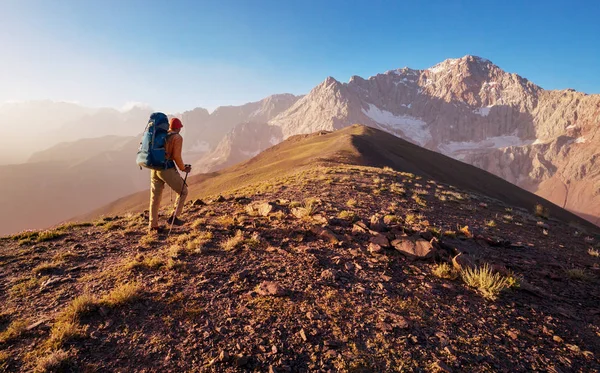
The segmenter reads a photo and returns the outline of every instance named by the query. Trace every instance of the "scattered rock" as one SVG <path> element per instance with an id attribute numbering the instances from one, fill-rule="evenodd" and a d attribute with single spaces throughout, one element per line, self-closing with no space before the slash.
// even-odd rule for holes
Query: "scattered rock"
<path id="1" fill-rule="evenodd" d="M 30 331 L 38 327 L 43 324 L 48 320 L 46 319 L 42 319 L 34 323 L 27 326 L 26 329 L 28 331 Z"/>
<path id="2" fill-rule="evenodd" d="M 554 341 L 558 343 L 562 343 L 563 341 L 563 340 L 560 336 L 554 335 L 553 338 Z"/>
<path id="3" fill-rule="evenodd" d="M 328 229 L 318 226 L 314 226 L 311 228 L 311 232 L 320 237 L 327 239 L 330 243 L 334 244 L 338 244 L 340 241 L 336 235 Z"/>
<path id="4" fill-rule="evenodd" d="M 219 355 L 219 361 L 224 362 L 228 361 L 230 357 L 229 353 L 227 351 L 223 350 L 222 350 Z"/>
<path id="5" fill-rule="evenodd" d="M 382 254 L 384 251 L 384 249 L 378 244 L 371 242 L 368 247 L 368 251 L 373 254 Z"/>
<path id="6" fill-rule="evenodd" d="M 377 215 L 373 215 L 370 219 L 370 229 L 377 232 L 383 232 L 387 230 L 387 226 L 386 225 L 383 221 L 381 216 Z"/>
<path id="7" fill-rule="evenodd" d="M 193 206 L 202 206 L 206 205 L 206 203 L 200 199 L 195 199 L 192 203 Z"/>
<path id="8" fill-rule="evenodd" d="M 299 333 L 299 334 L 302 339 L 302 340 L 306 342 L 308 339 L 306 333 L 304 329 L 301 329 Z"/>
<path id="9" fill-rule="evenodd" d="M 271 203 L 269 202 L 265 202 L 260 204 L 256 207 L 258 211 L 258 213 L 262 216 L 267 216 L 273 211 L 274 207 L 275 206 Z"/>
<path id="10" fill-rule="evenodd" d="M 270 281 L 264 281 L 259 284 L 256 290 L 258 294 L 265 296 L 269 295 L 279 297 L 287 295 L 287 290 L 281 286 L 278 282 Z"/>
<path id="11" fill-rule="evenodd" d="M 406 238 L 404 239 L 397 239 L 392 242 L 392 246 L 401 253 L 409 258 L 414 259 L 428 259 L 432 257 L 436 251 L 431 243 L 427 241 L 420 238 L 415 241 L 411 239 Z"/>
<path id="12" fill-rule="evenodd" d="M 227 200 L 221 195 L 219 195 L 219 196 L 210 202 L 215 203 L 219 203 L 224 202 Z"/>
<path id="13" fill-rule="evenodd" d="M 363 234 L 368 232 L 368 228 L 362 222 L 358 222 L 354 224 L 352 229 L 352 233 L 356 235 L 357 234 Z"/>
<path id="14" fill-rule="evenodd" d="M 384 248 L 388 248 L 390 247 L 390 243 L 388 239 L 385 235 L 378 233 L 377 234 L 372 237 L 371 236 L 370 242 L 378 245 Z"/>
<path id="15" fill-rule="evenodd" d="M 312 216 L 312 220 L 319 224 L 327 224 L 329 223 L 327 218 L 324 215 L 320 214 L 315 214 L 313 215 Z"/>

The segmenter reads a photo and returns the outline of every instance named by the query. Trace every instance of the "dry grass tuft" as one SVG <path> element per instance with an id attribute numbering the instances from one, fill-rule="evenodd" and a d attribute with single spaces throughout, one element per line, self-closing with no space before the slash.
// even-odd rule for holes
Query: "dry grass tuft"
<path id="1" fill-rule="evenodd" d="M 588 254 L 594 257 L 600 257 L 600 251 L 597 251 L 599 250 L 593 248 L 589 248 L 587 252 L 588 252 Z"/>
<path id="2" fill-rule="evenodd" d="M 128 270 L 143 269 L 157 269 L 163 266 L 165 262 L 161 258 L 155 257 L 147 257 L 139 256 L 135 258 L 125 259 L 123 265 L 124 269 Z"/>
<path id="3" fill-rule="evenodd" d="M 194 220 L 191 225 L 192 229 L 197 229 L 201 227 L 202 226 L 206 225 L 207 222 L 205 218 L 199 218 L 195 220 Z"/>
<path id="4" fill-rule="evenodd" d="M 59 319 L 54 324 L 50 332 L 50 337 L 45 343 L 45 345 L 48 349 L 55 350 L 59 349 L 70 341 L 85 337 L 87 331 L 87 327 L 81 327 L 77 322 L 64 319 Z"/>
<path id="5" fill-rule="evenodd" d="M 459 272 L 452 266 L 447 263 L 440 263 L 434 266 L 433 273 L 434 275 L 440 278 L 454 280 L 459 277 Z"/>
<path id="6" fill-rule="evenodd" d="M 44 262 L 46 263 L 42 263 L 37 266 L 33 268 L 32 272 L 37 275 L 38 274 L 46 274 L 51 273 L 55 271 L 60 267 L 57 263 L 48 262 Z"/>
<path id="7" fill-rule="evenodd" d="M 231 251 L 235 249 L 241 244 L 244 239 L 243 234 L 241 230 L 238 230 L 235 235 L 235 236 L 229 238 L 222 243 L 221 246 L 225 251 Z"/>
<path id="8" fill-rule="evenodd" d="M 496 222 L 493 220 L 488 220 L 490 221 L 486 221 L 485 224 L 488 227 L 492 228 L 497 226 Z"/>
<path id="9" fill-rule="evenodd" d="M 340 219 L 348 220 L 353 221 L 356 219 L 356 214 L 352 211 L 344 210 L 339 212 L 338 217 Z"/>
<path id="10" fill-rule="evenodd" d="M 496 299 L 500 292 L 511 287 L 512 281 L 507 277 L 503 276 L 499 273 L 493 272 L 491 268 L 487 263 L 482 266 L 473 268 L 468 267 L 460 271 L 460 274 L 465 283 L 469 286 L 475 288 L 487 299 Z"/>
<path id="11" fill-rule="evenodd" d="M 33 371 L 35 373 L 67 372 L 69 368 L 74 354 L 72 351 L 66 351 L 61 349 L 51 352 L 47 355 L 39 359 Z"/>
<path id="12" fill-rule="evenodd" d="M 447 237 L 454 238 L 455 238 L 457 234 L 456 231 L 448 230 L 447 230 L 443 232 L 443 235 Z"/>
<path id="13" fill-rule="evenodd" d="M 346 202 L 346 206 L 352 208 L 352 207 L 356 207 L 358 203 L 356 199 L 350 199 Z"/>
<path id="14" fill-rule="evenodd" d="M 141 297 L 142 287 L 139 283 L 127 283 L 118 286 L 111 291 L 111 292 L 100 299 L 100 303 L 108 307 L 114 308 L 122 306 L 129 303 L 132 303 Z"/>
<path id="15" fill-rule="evenodd" d="M 25 332 L 28 325 L 27 321 L 23 320 L 15 320 L 10 323 L 8 327 L 4 331 L 0 333 L 0 345 L 14 340 L 20 336 Z"/>
<path id="16" fill-rule="evenodd" d="M 575 280 L 587 281 L 591 279 L 590 275 L 585 271 L 586 270 L 576 268 L 566 269 L 566 273 L 569 278 Z"/>
<path id="17" fill-rule="evenodd" d="M 223 215 L 214 219 L 214 223 L 223 227 L 228 228 L 233 227 L 236 223 L 234 218 L 231 216 L 227 215 Z"/>
<path id="18" fill-rule="evenodd" d="M 40 281 L 43 280 L 33 277 L 27 280 L 19 282 L 11 287 L 9 291 L 10 296 L 15 297 L 22 297 L 27 295 L 31 291 L 40 285 Z"/>
<path id="19" fill-rule="evenodd" d="M 64 236 L 64 233 L 63 233 L 58 230 L 48 230 L 39 233 L 36 240 L 38 242 L 43 242 L 55 239 Z"/>
<path id="20" fill-rule="evenodd" d="M 546 207 L 540 204 L 536 204 L 534 208 L 534 212 L 535 216 L 540 217 L 545 219 L 549 219 L 550 215 L 549 209 Z"/>
<path id="21" fill-rule="evenodd" d="M 59 316 L 57 320 L 61 320 L 73 322 L 78 321 L 82 317 L 90 314 L 96 310 L 98 306 L 98 301 L 90 294 L 87 293 L 75 298 Z"/>
<path id="22" fill-rule="evenodd" d="M 420 198 L 418 194 L 413 194 L 412 198 L 417 204 L 418 205 L 422 207 L 426 207 L 427 205 L 426 201 L 421 198 Z"/>
<path id="23" fill-rule="evenodd" d="M 149 247 L 153 244 L 157 242 L 158 242 L 158 237 L 156 234 L 152 233 L 148 233 L 139 240 L 139 245 L 143 246 L 144 247 Z"/>

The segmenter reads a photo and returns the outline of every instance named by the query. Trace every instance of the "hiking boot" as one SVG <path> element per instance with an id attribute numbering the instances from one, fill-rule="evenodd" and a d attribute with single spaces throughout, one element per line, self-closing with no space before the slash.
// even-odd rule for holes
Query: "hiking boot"
<path id="1" fill-rule="evenodd" d="M 168 224 L 174 224 L 172 225 L 180 226 L 184 224 L 184 221 L 172 215 L 168 220 Z"/>

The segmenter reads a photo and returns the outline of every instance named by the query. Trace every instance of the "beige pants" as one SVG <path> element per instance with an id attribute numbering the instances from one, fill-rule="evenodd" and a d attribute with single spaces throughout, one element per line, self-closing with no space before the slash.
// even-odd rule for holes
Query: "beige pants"
<path id="1" fill-rule="evenodd" d="M 178 195 L 175 205 L 175 209 L 174 216 L 178 216 L 182 211 L 188 192 L 187 184 L 185 187 L 184 184 L 184 180 L 177 171 L 176 168 L 170 168 L 166 170 L 151 170 L 151 183 L 150 206 L 150 212 L 149 227 L 158 227 L 158 214 L 163 190 L 165 183 L 177 193 Z"/>

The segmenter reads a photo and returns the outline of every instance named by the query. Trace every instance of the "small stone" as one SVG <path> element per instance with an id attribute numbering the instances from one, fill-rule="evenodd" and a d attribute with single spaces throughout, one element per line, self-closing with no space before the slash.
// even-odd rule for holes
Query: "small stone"
<path id="1" fill-rule="evenodd" d="M 570 344 L 566 344 L 566 347 L 573 352 L 575 352 L 577 353 L 581 351 L 579 347 L 580 346 Z"/>
<path id="2" fill-rule="evenodd" d="M 257 206 L 258 213 L 262 216 L 267 216 L 272 212 L 274 208 L 273 204 L 272 204 L 268 202 L 264 202 L 266 203 L 262 203 Z"/>
<path id="3" fill-rule="evenodd" d="M 336 235 L 328 229 L 322 227 L 316 226 L 311 227 L 311 232 L 320 237 L 327 239 L 330 243 L 334 244 L 338 244 L 340 241 Z"/>
<path id="4" fill-rule="evenodd" d="M 354 234 L 367 233 L 368 229 L 365 224 L 361 222 L 358 222 L 353 225 L 352 232 Z"/>
<path id="5" fill-rule="evenodd" d="M 385 251 L 384 250 L 380 245 L 374 243 L 370 243 L 368 247 L 368 251 L 373 254 L 381 254 Z"/>
<path id="6" fill-rule="evenodd" d="M 268 295 L 279 297 L 287 295 L 287 290 L 281 286 L 278 282 L 268 281 L 264 281 L 260 283 L 256 290 L 258 294 L 265 296 Z"/>
<path id="7" fill-rule="evenodd" d="M 277 354 L 278 353 L 278 349 L 274 344 L 271 348 L 271 352 L 274 354 Z"/>
<path id="8" fill-rule="evenodd" d="M 518 339 L 518 333 L 516 331 L 510 330 L 507 333 L 507 334 L 511 339 L 516 340 Z"/>
<path id="9" fill-rule="evenodd" d="M 378 233 L 377 234 L 373 236 L 370 240 L 370 242 L 378 245 L 384 248 L 386 248 L 390 247 L 390 243 L 388 239 L 385 235 Z"/>
<path id="10" fill-rule="evenodd" d="M 220 361 L 224 362 L 229 360 L 230 356 L 228 352 L 224 350 L 222 350 L 219 355 L 219 361 Z"/>
<path id="11" fill-rule="evenodd" d="M 306 342 L 308 339 L 306 335 L 306 333 L 304 329 L 301 329 L 299 333 L 299 334 L 302 339 L 302 340 Z"/>
<path id="12" fill-rule="evenodd" d="M 30 331 L 34 329 L 43 324 L 46 320 L 44 319 L 42 319 L 26 327 L 26 330 L 29 331 Z"/>
<path id="13" fill-rule="evenodd" d="M 194 206 L 203 206 L 207 204 L 200 199 L 197 199 L 192 202 L 193 207 Z"/>
<path id="14" fill-rule="evenodd" d="M 328 224 L 329 222 L 327 218 L 321 214 L 315 214 L 312 216 L 312 220 L 319 224 Z"/>
<path id="15" fill-rule="evenodd" d="M 377 232 L 383 232 L 387 230 L 387 226 L 386 225 L 383 221 L 380 215 L 372 215 L 370 219 L 370 229 Z"/>

